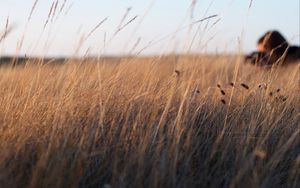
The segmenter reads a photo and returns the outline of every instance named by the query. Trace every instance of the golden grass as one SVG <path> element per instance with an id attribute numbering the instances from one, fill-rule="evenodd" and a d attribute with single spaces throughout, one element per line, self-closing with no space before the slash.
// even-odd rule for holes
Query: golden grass
<path id="1" fill-rule="evenodd" d="M 32 65 L 0 68 L 0 185 L 6 187 L 180 187 L 300 187 L 300 166 L 299 65 L 293 65 L 276 69 L 264 69 L 239 63 L 240 57 L 167 56 L 164 57 L 140 58 L 136 57 L 111 60 L 102 59 L 97 63 L 91 60 L 79 62 L 70 61 L 63 65 Z"/>

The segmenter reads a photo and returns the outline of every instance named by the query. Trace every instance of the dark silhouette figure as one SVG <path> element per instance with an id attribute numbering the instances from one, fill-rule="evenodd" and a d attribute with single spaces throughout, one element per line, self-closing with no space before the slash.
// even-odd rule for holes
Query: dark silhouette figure
<path id="1" fill-rule="evenodd" d="M 259 39 L 257 43 L 257 51 L 253 52 L 245 57 L 245 60 L 257 65 L 268 66 L 276 64 L 285 64 L 293 62 L 297 62 L 300 61 L 300 47 L 298 46 L 290 46 L 284 37 L 277 31 L 268 31 L 261 37 Z"/>

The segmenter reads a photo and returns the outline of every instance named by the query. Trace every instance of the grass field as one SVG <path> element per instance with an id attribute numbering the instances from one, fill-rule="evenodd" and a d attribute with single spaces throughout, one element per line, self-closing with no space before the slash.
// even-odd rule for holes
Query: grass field
<path id="1" fill-rule="evenodd" d="M 29 60 L 26 65 L 12 67 L 8 65 L 0 67 L 0 187 L 189 187 L 300 187 L 300 73 L 299 64 L 270 69 L 244 64 L 240 56 L 169 56 L 158 57 L 134 57 L 79 61 L 67 60 L 65 64 L 37 64 Z"/>

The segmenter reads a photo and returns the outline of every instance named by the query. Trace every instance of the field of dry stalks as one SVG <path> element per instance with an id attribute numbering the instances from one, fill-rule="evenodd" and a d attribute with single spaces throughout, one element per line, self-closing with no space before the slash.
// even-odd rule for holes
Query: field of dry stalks
<path id="1" fill-rule="evenodd" d="M 291 187 L 300 187 L 300 104 L 299 65 L 295 64 L 288 67 L 265 69 L 241 63 L 240 57 L 220 56 L 213 57 L 197 56 L 168 56 L 146 58 L 138 57 L 111 59 L 69 61 L 62 65 L 35 65 L 28 61 L 26 66 L 0 67 L 0 187 Z"/>

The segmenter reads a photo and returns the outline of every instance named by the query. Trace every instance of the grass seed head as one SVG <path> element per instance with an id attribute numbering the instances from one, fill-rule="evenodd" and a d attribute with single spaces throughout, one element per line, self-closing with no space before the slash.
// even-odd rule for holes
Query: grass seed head
<path id="1" fill-rule="evenodd" d="M 263 83 L 258 85 L 259 89 L 267 89 L 267 85 Z"/>
<path id="2" fill-rule="evenodd" d="M 221 99 L 221 101 L 225 106 L 226 104 L 226 103 L 225 99 Z"/>
<path id="3" fill-rule="evenodd" d="M 225 96 L 226 94 L 224 90 L 220 90 L 221 94 Z"/>
<path id="4" fill-rule="evenodd" d="M 246 89 L 248 90 L 249 88 L 249 86 L 243 83 L 242 82 L 241 86 Z"/>

